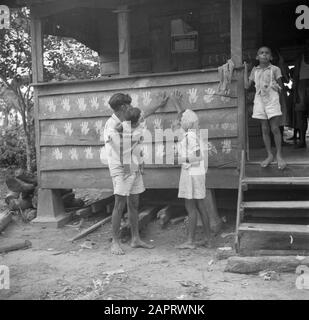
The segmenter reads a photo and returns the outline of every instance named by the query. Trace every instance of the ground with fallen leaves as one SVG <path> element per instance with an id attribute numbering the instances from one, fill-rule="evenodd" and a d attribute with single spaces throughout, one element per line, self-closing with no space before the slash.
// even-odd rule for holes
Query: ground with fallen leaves
<path id="1" fill-rule="evenodd" d="M 143 238 L 156 246 L 154 250 L 131 249 L 128 243 L 122 244 L 127 254 L 123 256 L 114 256 L 110 254 L 110 224 L 105 225 L 86 237 L 73 243 L 67 240 L 79 233 L 74 224 L 60 229 L 52 229 L 33 224 L 25 224 L 17 216 L 0 237 L 0 244 L 6 244 L 20 240 L 29 240 L 33 243 L 31 248 L 0 255 L 0 265 L 7 265 L 10 269 L 10 290 L 0 290 L 0 299 L 40 299 L 44 300 L 73 299 L 102 299 L 106 300 L 145 299 L 204 299 L 208 300 L 225 299 L 309 299 L 309 291 L 302 291 L 295 288 L 296 275 L 291 273 L 277 275 L 268 281 L 264 280 L 264 276 L 224 273 L 226 260 L 215 260 L 217 247 L 231 246 L 233 238 L 227 234 L 233 232 L 234 216 L 228 217 L 223 234 L 217 235 L 213 249 L 201 247 L 191 251 L 182 251 L 175 249 L 175 245 L 184 241 L 186 229 L 183 223 L 168 226 L 163 230 L 157 221 L 151 222 L 142 234 Z M 84 229 L 100 219 L 99 215 L 85 222 Z M 2 199 L 6 192 L 2 183 L 1 194 Z M 198 236 L 201 237 L 201 230 L 198 230 Z M 1 202 L 2 209 L 6 206 Z"/>

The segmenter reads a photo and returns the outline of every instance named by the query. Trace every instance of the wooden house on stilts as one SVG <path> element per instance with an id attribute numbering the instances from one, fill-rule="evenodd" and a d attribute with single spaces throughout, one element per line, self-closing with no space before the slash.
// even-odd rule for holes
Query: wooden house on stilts
<path id="1" fill-rule="evenodd" d="M 107 101 L 114 92 L 123 92 L 131 94 L 134 104 L 143 106 L 152 104 L 157 93 L 163 91 L 170 93 L 176 89 L 182 91 L 186 105 L 196 111 L 200 120 L 201 128 L 208 129 L 208 143 L 207 200 L 214 220 L 217 216 L 215 189 L 238 189 L 236 243 L 238 248 L 241 234 L 247 232 L 267 232 L 272 233 L 309 234 L 309 227 L 301 224 L 255 223 L 245 219 L 252 212 L 270 212 L 268 217 L 290 209 L 308 211 L 309 201 L 290 197 L 283 201 L 278 198 L 272 200 L 260 190 L 278 190 L 309 187 L 309 151 L 285 151 L 288 163 L 287 170 L 279 171 L 275 163 L 265 170 L 258 163 L 263 156 L 260 126 L 250 118 L 250 103 L 244 88 L 243 60 L 254 63 L 257 48 L 263 44 L 278 50 L 291 67 L 301 51 L 307 32 L 297 30 L 295 26 L 296 15 L 295 10 L 300 1 L 276 0 L 114 0 L 15 0 L 5 2 L 10 7 L 28 5 L 31 11 L 31 20 L 33 83 L 35 94 L 35 117 L 38 175 L 40 188 L 37 221 L 50 222 L 61 225 L 66 219 L 58 190 L 65 188 L 96 188 L 113 189 L 104 155 L 99 129 L 111 114 Z M 53 82 L 43 82 L 43 35 L 49 34 L 75 38 L 99 54 L 101 75 L 99 79 Z M 161 163 L 147 164 L 144 179 L 146 188 L 163 189 L 177 188 L 180 174 L 179 166 L 167 164 L 164 157 Z M 173 106 L 169 104 L 148 119 L 148 129 L 170 128 L 176 116 Z M 223 64 L 231 58 L 235 66 L 229 93 L 220 95 L 217 90 L 219 83 L 218 67 Z M 148 142 L 149 153 L 152 158 L 174 141 L 163 140 Z M 246 190 L 257 190 L 253 201 L 247 201 Z M 64 129 L 68 122 L 72 131 Z"/>

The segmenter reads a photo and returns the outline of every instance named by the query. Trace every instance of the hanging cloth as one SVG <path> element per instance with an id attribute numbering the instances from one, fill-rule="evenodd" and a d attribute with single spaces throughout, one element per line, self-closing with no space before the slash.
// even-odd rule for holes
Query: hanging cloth
<path id="1" fill-rule="evenodd" d="M 230 84 L 231 84 L 234 67 L 235 66 L 232 60 L 230 58 L 225 65 L 218 67 L 219 78 L 220 84 L 219 82 L 218 90 L 217 90 L 219 94 L 228 95 L 230 94 Z"/>

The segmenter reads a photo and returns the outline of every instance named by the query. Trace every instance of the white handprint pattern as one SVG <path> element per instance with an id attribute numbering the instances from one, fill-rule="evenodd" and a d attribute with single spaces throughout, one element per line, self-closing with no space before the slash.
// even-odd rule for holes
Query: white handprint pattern
<path id="1" fill-rule="evenodd" d="M 208 142 L 208 146 L 207 150 L 208 148 L 208 153 L 209 155 L 213 155 L 218 153 L 216 147 L 212 142 Z"/>
<path id="2" fill-rule="evenodd" d="M 55 112 L 56 110 L 56 106 L 53 100 L 52 99 L 48 101 L 47 100 L 47 105 L 49 112 Z"/>
<path id="3" fill-rule="evenodd" d="M 101 120 L 99 120 L 95 122 L 95 129 L 97 133 L 100 133 L 103 128 L 103 121 Z"/>
<path id="4" fill-rule="evenodd" d="M 108 108 L 110 108 L 109 102 L 110 98 L 110 96 L 108 95 L 104 95 L 103 98 L 103 105 Z"/>
<path id="5" fill-rule="evenodd" d="M 152 100 L 150 96 L 151 96 L 151 94 L 148 90 L 148 92 L 144 92 L 143 95 L 143 102 L 144 106 L 149 106 Z"/>
<path id="6" fill-rule="evenodd" d="M 85 102 L 85 99 L 83 98 L 78 98 L 77 103 L 78 101 L 78 106 L 80 111 L 85 111 L 87 106 Z"/>
<path id="7" fill-rule="evenodd" d="M 96 110 L 98 110 L 99 106 L 98 100 L 97 97 L 93 97 L 90 102 L 91 108 L 92 108 Z"/>
<path id="8" fill-rule="evenodd" d="M 94 155 L 92 151 L 92 149 L 90 146 L 88 149 L 87 147 L 84 151 L 86 155 L 86 159 L 93 159 Z"/>
<path id="9" fill-rule="evenodd" d="M 88 122 L 82 122 L 80 126 L 81 126 L 81 131 L 83 135 L 87 135 L 90 129 L 88 127 Z"/>
<path id="10" fill-rule="evenodd" d="M 225 103 L 228 103 L 230 101 L 230 97 L 226 96 L 221 96 L 221 101 Z"/>
<path id="11" fill-rule="evenodd" d="M 69 151 L 71 159 L 74 160 L 78 160 L 78 156 L 77 149 L 75 148 L 73 148 Z"/>
<path id="12" fill-rule="evenodd" d="M 53 123 L 51 126 L 50 124 L 49 130 L 50 134 L 54 136 L 58 135 L 58 130 Z"/>
<path id="13" fill-rule="evenodd" d="M 164 128 L 162 126 L 162 119 L 158 118 L 155 118 L 153 122 L 154 128 L 155 129 L 160 129 Z"/>
<path id="14" fill-rule="evenodd" d="M 214 99 L 215 90 L 211 88 L 209 88 L 205 90 L 205 94 L 206 93 L 203 98 L 203 99 L 205 102 L 206 103 L 211 103 Z"/>
<path id="15" fill-rule="evenodd" d="M 191 88 L 191 90 L 190 88 L 188 92 L 189 98 L 189 103 L 191 104 L 196 103 L 198 99 L 197 90 L 196 88 Z"/>
<path id="16" fill-rule="evenodd" d="M 132 95 L 131 93 L 132 102 L 133 103 L 131 103 L 133 107 L 138 107 L 138 102 L 139 96 L 137 94 L 133 93 Z"/>
<path id="17" fill-rule="evenodd" d="M 226 139 L 221 142 L 222 146 L 222 152 L 226 154 L 232 153 L 231 152 L 232 148 L 231 144 L 231 140 L 227 139 Z"/>
<path id="18" fill-rule="evenodd" d="M 63 155 L 61 151 L 60 152 L 59 148 L 56 148 L 55 150 L 54 148 L 53 155 L 56 160 L 60 160 L 63 159 Z"/>
<path id="19" fill-rule="evenodd" d="M 70 111 L 70 105 L 69 100 L 70 99 L 67 98 L 63 99 L 61 105 L 62 103 L 62 108 L 66 111 L 68 111 L 66 112 Z"/>
<path id="20" fill-rule="evenodd" d="M 65 134 L 69 134 L 67 135 L 71 136 L 73 132 L 72 126 L 72 123 L 70 122 L 66 122 L 64 126 L 65 132 Z"/>

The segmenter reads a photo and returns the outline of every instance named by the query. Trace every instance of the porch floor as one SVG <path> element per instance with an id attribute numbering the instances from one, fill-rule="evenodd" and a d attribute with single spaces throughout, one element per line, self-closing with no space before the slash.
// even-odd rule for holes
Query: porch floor
<path id="1" fill-rule="evenodd" d="M 286 142 L 284 146 L 283 147 L 283 154 L 284 158 L 288 164 L 308 164 L 309 166 L 309 138 L 307 138 L 307 148 L 302 148 L 298 149 L 294 147 L 295 145 L 291 142 Z M 260 148 L 258 149 L 250 149 L 249 154 L 249 162 L 256 163 L 254 162 L 259 162 L 263 161 L 266 157 L 266 152 L 264 148 Z M 275 148 L 273 148 L 273 152 L 275 156 Z"/>

